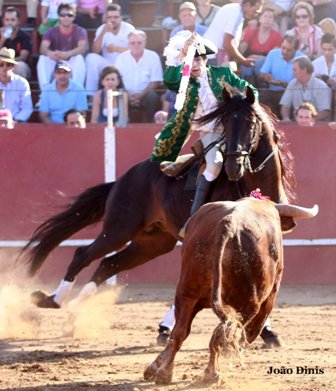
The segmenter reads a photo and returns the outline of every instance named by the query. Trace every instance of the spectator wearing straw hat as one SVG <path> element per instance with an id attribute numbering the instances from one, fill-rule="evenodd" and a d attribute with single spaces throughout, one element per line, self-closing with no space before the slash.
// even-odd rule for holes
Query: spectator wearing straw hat
<path id="1" fill-rule="evenodd" d="M 71 68 L 69 63 L 65 61 L 60 61 L 56 63 L 54 71 L 54 79 L 52 83 L 44 87 L 42 90 L 39 109 L 39 115 L 41 122 L 48 124 L 49 123 L 64 123 L 64 116 L 67 111 L 71 109 L 75 109 L 85 111 L 87 110 L 87 104 L 86 95 L 84 89 L 81 85 L 70 79 L 71 72 Z"/>
<path id="2" fill-rule="evenodd" d="M 0 88 L 2 101 L 0 105 L 9 110 L 10 110 L 15 121 L 20 122 L 26 122 L 31 116 L 33 109 L 30 86 L 26 79 L 14 73 L 13 70 L 17 62 L 15 60 L 15 50 L 4 47 L 0 49 Z"/>

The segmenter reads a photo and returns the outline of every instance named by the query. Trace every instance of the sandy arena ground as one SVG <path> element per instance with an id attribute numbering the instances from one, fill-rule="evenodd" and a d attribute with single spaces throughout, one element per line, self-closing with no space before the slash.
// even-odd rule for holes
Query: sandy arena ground
<path id="1" fill-rule="evenodd" d="M 176 357 L 173 382 L 170 386 L 159 386 L 143 380 L 143 371 L 162 349 L 155 345 L 157 325 L 173 299 L 174 286 L 136 285 L 105 289 L 79 311 L 74 338 L 63 336 L 63 325 L 68 317 L 68 310 L 44 310 L 33 307 L 29 302 L 29 293 L 33 287 L 22 288 L 12 284 L 1 283 L 0 291 L 0 390 L 72 391 L 76 390 L 121 391 L 197 390 L 218 389 L 230 391 L 269 391 L 332 391 L 336 389 L 336 287 L 326 286 L 283 286 L 278 297 L 277 305 L 272 314 L 273 327 L 282 337 L 285 346 L 274 349 L 263 349 L 260 338 L 245 351 L 243 365 L 236 360 L 221 359 L 222 384 L 203 387 L 197 382 L 206 365 L 208 357 L 207 347 L 213 328 L 219 323 L 211 310 L 204 310 L 195 318 L 191 334 Z M 285 367 L 293 370 L 293 374 L 266 374 L 270 366 L 276 368 Z M 316 374 L 296 374 L 296 367 L 308 367 L 324 373 Z M 47 287 L 48 293 L 53 288 Z"/>

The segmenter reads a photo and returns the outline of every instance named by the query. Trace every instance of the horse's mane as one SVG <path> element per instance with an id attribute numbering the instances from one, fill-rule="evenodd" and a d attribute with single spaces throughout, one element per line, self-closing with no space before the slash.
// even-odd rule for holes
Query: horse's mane
<path id="1" fill-rule="evenodd" d="M 284 190 L 288 200 L 290 203 L 296 200 L 296 195 L 295 190 L 296 184 L 294 172 L 294 161 L 293 156 L 289 149 L 284 132 L 276 126 L 279 120 L 271 111 L 268 107 L 257 102 L 251 104 L 245 100 L 245 95 L 240 92 L 236 93 L 227 101 L 219 102 L 215 110 L 195 121 L 201 124 L 205 124 L 215 120 L 215 126 L 218 126 L 226 112 L 227 113 L 231 113 L 235 111 L 245 112 L 247 116 L 256 117 L 263 123 L 263 129 L 262 134 L 268 133 L 269 135 L 273 135 L 273 139 L 278 146 L 282 169 L 282 179 Z"/>

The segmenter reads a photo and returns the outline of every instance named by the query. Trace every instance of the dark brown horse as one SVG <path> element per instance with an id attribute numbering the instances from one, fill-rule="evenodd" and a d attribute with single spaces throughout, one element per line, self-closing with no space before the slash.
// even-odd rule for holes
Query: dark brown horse
<path id="1" fill-rule="evenodd" d="M 67 283 L 72 282 L 80 271 L 94 261 L 116 250 L 115 255 L 105 256 L 90 281 L 98 285 L 115 274 L 138 266 L 172 250 L 178 239 L 178 233 L 188 218 L 194 194 L 194 190 L 184 190 L 186 178 L 178 179 L 165 176 L 161 171 L 159 163 L 146 160 L 129 169 L 120 179 L 113 183 L 101 184 L 87 190 L 78 196 L 70 206 L 61 213 L 52 217 L 39 226 L 23 250 L 30 267 L 30 272 L 33 276 L 40 268 L 50 252 L 64 240 L 85 227 L 104 219 L 103 230 L 92 244 L 78 248 L 63 280 Z M 210 121 L 215 118 L 224 124 L 226 144 L 224 170 L 214 185 L 208 201 L 229 200 L 236 200 L 258 188 L 276 202 L 285 203 L 293 199 L 293 182 L 292 159 L 281 134 L 274 126 L 275 119 L 271 113 L 254 101 L 254 95 L 251 89 L 247 89 L 246 96 L 236 95 L 232 97 L 227 91 L 223 89 L 223 100 L 214 112 L 206 116 L 202 121 Z M 55 295 L 48 296 L 42 293 L 37 299 L 39 306 L 59 308 L 61 302 L 55 302 Z"/>

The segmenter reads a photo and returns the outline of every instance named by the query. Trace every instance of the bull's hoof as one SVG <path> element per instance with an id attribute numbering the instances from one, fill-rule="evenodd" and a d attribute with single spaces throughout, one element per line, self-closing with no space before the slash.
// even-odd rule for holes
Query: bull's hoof
<path id="1" fill-rule="evenodd" d="M 164 369 L 158 369 L 158 370 L 155 377 L 155 383 L 158 385 L 167 385 L 171 383 L 172 381 L 172 371 L 166 369 L 166 368 Z"/>
<path id="2" fill-rule="evenodd" d="M 269 349 L 271 348 L 275 348 L 283 346 L 282 342 L 280 338 L 277 333 L 273 332 L 272 330 L 267 327 L 264 327 L 262 331 L 261 335 L 260 335 L 264 342 L 263 348 Z"/>
<path id="3" fill-rule="evenodd" d="M 170 337 L 170 335 L 171 333 L 169 328 L 162 326 L 160 326 L 159 330 L 159 334 L 156 341 L 157 346 L 166 346 Z"/>
<path id="4" fill-rule="evenodd" d="M 157 364 L 154 362 L 148 366 L 144 372 L 144 379 L 147 381 L 155 380 L 154 379 L 157 372 L 158 368 Z"/>
<path id="5" fill-rule="evenodd" d="M 37 290 L 31 294 L 31 302 L 37 306 L 41 308 L 52 308 L 56 309 L 60 308 L 60 305 L 55 302 L 54 299 L 55 295 L 49 296 L 43 292 L 39 290 Z"/>
<path id="6" fill-rule="evenodd" d="M 203 377 L 201 382 L 205 384 L 209 384 L 218 383 L 220 379 L 220 376 L 218 372 L 216 371 L 211 371 L 205 370 L 204 373 Z"/>

